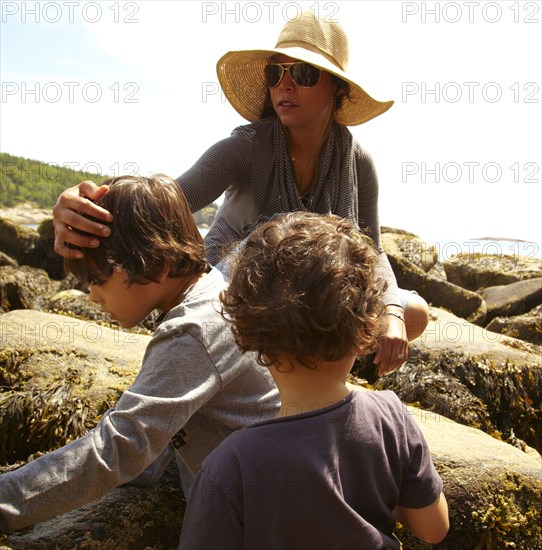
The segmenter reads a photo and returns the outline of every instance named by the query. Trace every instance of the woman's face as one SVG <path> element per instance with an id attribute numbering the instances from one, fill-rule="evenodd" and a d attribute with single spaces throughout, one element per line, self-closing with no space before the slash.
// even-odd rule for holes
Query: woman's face
<path id="1" fill-rule="evenodd" d="M 333 110 L 337 88 L 333 82 L 329 73 L 321 71 L 320 80 L 315 86 L 307 88 L 297 85 L 291 78 L 289 72 L 285 71 L 281 81 L 276 87 L 270 89 L 270 93 L 272 104 L 283 125 L 292 128 L 297 127 L 302 128 L 319 127 L 327 125 Z M 275 55 L 270 62 L 281 63 L 290 63 L 298 61 L 285 55 Z"/>

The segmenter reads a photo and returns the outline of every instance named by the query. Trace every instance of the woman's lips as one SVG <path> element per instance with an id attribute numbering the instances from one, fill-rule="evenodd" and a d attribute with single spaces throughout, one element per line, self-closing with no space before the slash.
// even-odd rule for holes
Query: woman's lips
<path id="1" fill-rule="evenodd" d="M 292 102 L 281 100 L 280 102 L 279 100 L 278 107 L 279 107 L 287 109 L 297 108 L 298 106 L 298 105 Z"/>

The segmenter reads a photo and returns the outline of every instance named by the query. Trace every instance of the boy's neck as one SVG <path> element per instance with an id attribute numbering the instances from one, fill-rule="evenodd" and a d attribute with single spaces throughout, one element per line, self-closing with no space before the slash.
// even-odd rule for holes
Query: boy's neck
<path id="1" fill-rule="evenodd" d="M 322 409 L 339 401 L 351 393 L 346 385 L 346 378 L 352 367 L 355 356 L 346 356 L 336 361 L 316 360 L 308 367 L 301 364 L 293 358 L 280 356 L 280 365 L 269 367 L 280 393 L 281 405 L 278 415 L 280 417 L 289 416 Z"/>
<path id="2" fill-rule="evenodd" d="M 181 302 L 184 296 L 195 283 L 207 274 L 202 272 L 201 274 L 191 275 L 175 278 L 166 278 L 162 284 L 164 287 L 163 299 L 160 304 L 157 305 L 157 308 L 164 313 L 166 313 Z"/>

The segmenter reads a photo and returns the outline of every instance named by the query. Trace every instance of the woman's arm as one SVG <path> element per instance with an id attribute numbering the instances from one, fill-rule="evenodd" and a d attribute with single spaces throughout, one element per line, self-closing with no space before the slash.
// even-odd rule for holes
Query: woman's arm
<path id="1" fill-rule="evenodd" d="M 232 136 L 218 142 L 209 148 L 191 168 L 176 179 L 185 195 L 192 211 L 195 212 L 208 205 L 220 197 L 228 187 L 241 179 L 246 160 L 250 157 L 249 142 L 234 132 Z"/>
<path id="2" fill-rule="evenodd" d="M 83 248 L 99 247 L 100 241 L 95 237 L 106 237 L 110 235 L 110 229 L 105 225 L 90 220 L 85 216 L 90 216 L 104 222 L 112 222 L 111 213 L 92 203 L 108 191 L 107 185 L 99 187 L 91 181 L 84 181 L 76 186 L 68 188 L 61 193 L 53 210 L 53 221 L 55 233 L 55 252 L 63 257 L 75 259 L 83 257 L 81 251 L 76 248 L 70 248 L 68 244 Z M 193 166 L 176 180 L 185 194 L 192 211 L 194 212 L 212 203 L 233 183 L 240 177 L 247 154 L 247 140 L 235 134 L 210 147 Z M 91 236 L 82 235 L 78 231 L 88 232 Z"/>
<path id="3" fill-rule="evenodd" d="M 370 155 L 357 144 L 353 144 L 356 149 L 356 156 L 358 187 L 358 218 L 360 227 L 367 230 L 369 235 L 373 240 L 379 253 L 379 258 L 376 270 L 377 274 L 386 281 L 387 287 L 383 297 L 388 315 L 386 315 L 387 327 L 386 332 L 380 340 L 374 363 L 379 365 L 379 375 L 381 376 L 397 368 L 408 359 L 408 341 L 404 318 L 404 313 L 400 301 L 396 279 L 386 254 L 380 244 L 380 229 L 378 209 L 378 180 L 374 164 Z"/>

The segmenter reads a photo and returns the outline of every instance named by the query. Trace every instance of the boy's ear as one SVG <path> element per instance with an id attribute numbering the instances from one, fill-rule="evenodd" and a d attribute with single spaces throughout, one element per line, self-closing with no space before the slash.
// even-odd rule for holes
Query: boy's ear
<path id="1" fill-rule="evenodd" d="M 162 271 L 160 273 L 158 277 L 158 281 L 157 282 L 161 284 L 162 283 L 166 280 L 170 272 L 170 266 L 169 262 L 165 261 L 163 265 Z"/>

